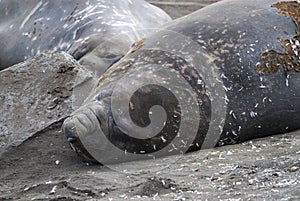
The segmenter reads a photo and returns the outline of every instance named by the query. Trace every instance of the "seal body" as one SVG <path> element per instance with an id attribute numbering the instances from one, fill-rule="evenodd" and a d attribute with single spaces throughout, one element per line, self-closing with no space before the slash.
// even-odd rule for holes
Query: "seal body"
<path id="1" fill-rule="evenodd" d="M 34 0 L 18 1 L 4 0 L 0 2 L 0 43 L 1 47 L 0 56 L 0 70 L 22 61 L 39 53 L 45 50 L 58 50 L 65 51 L 72 55 L 76 60 L 81 60 L 81 63 L 94 67 L 93 65 L 102 66 L 109 66 L 127 52 L 131 44 L 135 41 L 143 37 L 153 29 L 171 20 L 169 16 L 161 10 L 142 0 L 128 0 L 122 1 L 114 0 L 110 1 L 98 0 L 94 0 L 82 1 L 84 0 L 50 1 L 45 0 L 39 1 Z M 104 71 L 100 70 L 99 75 Z"/>
<path id="2" fill-rule="evenodd" d="M 248 1 L 228 0 L 211 5 L 192 14 L 174 21 L 156 33 L 151 35 L 105 73 L 98 85 L 91 93 L 88 103 L 75 112 L 64 122 L 63 129 L 68 138 L 73 141 L 78 150 L 101 162 L 106 163 L 148 158 L 144 155 L 163 155 L 162 150 L 167 149 L 166 154 L 173 153 L 177 150 L 184 151 L 236 143 L 251 139 L 294 130 L 299 128 L 300 112 L 300 74 L 296 72 L 285 72 L 281 69 L 276 73 L 266 76 L 256 72 L 256 66 L 260 64 L 262 55 L 265 51 L 272 50 L 280 52 L 285 50 L 279 43 L 278 38 L 292 38 L 296 32 L 296 25 L 290 18 L 278 14 L 276 9 L 270 6 L 277 2 L 273 0 L 252 0 Z M 165 112 L 153 117 L 154 112 L 153 107 L 157 105 L 164 108 Z M 155 130 L 160 124 L 153 125 L 156 120 L 164 122 L 161 129 Z M 146 128 L 136 134 L 137 127 Z M 97 135 L 106 135 L 98 141 Z M 148 132 L 149 129 L 153 132 L 151 136 Z M 126 104 L 122 109 L 122 103 Z"/>

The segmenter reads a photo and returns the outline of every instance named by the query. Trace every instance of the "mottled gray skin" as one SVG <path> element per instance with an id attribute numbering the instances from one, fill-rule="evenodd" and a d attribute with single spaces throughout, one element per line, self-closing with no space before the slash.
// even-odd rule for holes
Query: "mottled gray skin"
<path id="1" fill-rule="evenodd" d="M 83 64 L 89 66 L 99 74 L 103 73 L 105 69 L 126 53 L 133 42 L 143 37 L 153 29 L 172 20 L 168 15 L 158 8 L 142 0 L 112 0 L 108 1 L 102 0 L 66 0 L 62 1 L 58 0 L 0 0 L 0 69 L 5 68 L 34 56 L 39 53 L 45 50 L 59 50 L 66 51 Z"/>
<path id="2" fill-rule="evenodd" d="M 232 144 L 255 138 L 286 132 L 300 128 L 300 74 L 295 72 L 289 72 L 287 77 L 283 71 L 267 76 L 260 75 L 255 71 L 257 63 L 261 61 L 261 55 L 267 50 L 272 49 L 283 52 L 277 38 L 291 38 L 295 33 L 296 26 L 291 19 L 278 14 L 276 9 L 270 7 L 277 0 L 251 0 L 247 1 L 229 0 L 211 5 L 192 14 L 172 22 L 159 32 L 147 38 L 143 47 L 134 52 L 127 55 L 119 62 L 108 70 L 100 81 L 99 86 L 93 90 L 88 104 L 83 106 L 64 122 L 63 129 L 68 138 L 74 141 L 73 145 L 88 158 L 87 147 L 83 148 L 76 136 L 88 136 L 96 132 L 95 128 L 100 128 L 116 144 L 120 144 L 120 149 L 127 149 L 140 150 L 134 139 L 128 146 L 123 140 L 125 135 L 120 127 L 116 125 L 111 114 L 111 94 L 120 79 L 128 72 L 139 72 L 143 76 L 142 66 L 148 64 L 157 64 L 164 68 L 170 68 L 176 71 L 187 80 L 197 93 L 200 113 L 201 117 L 197 136 L 191 149 L 200 149 L 206 136 L 212 116 L 212 106 L 213 102 L 210 94 L 216 93 L 206 87 L 205 78 L 215 68 L 218 74 L 215 78 L 209 77 L 211 85 L 221 83 L 218 77 L 222 79 L 224 97 L 215 95 L 214 99 L 223 100 L 226 110 L 224 117 L 224 122 L 219 124 L 221 131 L 220 136 L 215 140 L 217 145 Z M 147 111 L 157 97 L 157 92 L 153 98 L 144 99 L 140 96 L 133 95 L 132 99 L 135 107 L 132 117 L 137 125 L 145 126 L 149 124 Z M 202 61 L 192 62 L 188 60 L 189 55 L 195 56 L 197 54 L 202 57 Z M 182 44 L 173 38 L 178 35 L 183 36 L 188 42 Z M 151 88 L 140 93 L 153 94 L 159 90 Z M 198 50 L 192 49 L 186 51 L 191 45 L 190 41 L 198 45 Z M 177 51 L 172 50 L 174 43 L 179 43 Z M 98 141 L 99 149 L 105 149 L 105 145 Z M 155 80 L 160 79 L 166 75 L 156 74 Z M 174 129 L 171 124 L 168 128 L 170 134 Z M 138 113 L 141 117 L 136 117 L 134 112 Z M 128 83 L 126 87 L 130 88 L 131 82 Z M 161 100 L 166 97 L 162 93 Z M 181 97 L 188 101 L 189 97 Z M 152 144 L 157 142 L 153 139 Z M 184 59 L 182 55 L 187 55 Z M 169 48 L 169 52 L 165 51 Z"/>

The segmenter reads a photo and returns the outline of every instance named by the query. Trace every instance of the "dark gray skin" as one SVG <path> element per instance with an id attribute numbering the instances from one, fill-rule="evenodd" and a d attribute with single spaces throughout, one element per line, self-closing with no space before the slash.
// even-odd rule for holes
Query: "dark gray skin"
<path id="1" fill-rule="evenodd" d="M 63 131 L 76 149 L 86 158 L 99 161 L 101 153 L 106 154 L 105 150 L 108 145 L 99 140 L 90 145 L 97 146 L 96 150 L 88 146 L 84 138 L 104 133 L 109 141 L 121 150 L 131 153 L 140 153 L 143 149 L 148 155 L 166 146 L 160 140 L 162 136 L 168 143 L 172 141 L 179 125 L 187 118 L 181 113 L 181 118 L 177 114 L 184 110 L 176 101 L 182 98 L 189 106 L 193 105 L 188 96 L 183 92 L 182 85 L 175 86 L 171 94 L 166 92 L 166 89 L 157 85 L 148 85 L 131 94 L 130 103 L 126 102 L 131 117 L 135 125 L 142 127 L 150 126 L 149 110 L 154 105 L 160 105 L 165 108 L 167 116 L 165 127 L 155 137 L 142 140 L 131 137 L 127 131 L 134 125 L 112 114 L 116 108 L 110 105 L 117 99 L 125 101 L 124 94 L 118 91 L 118 83 L 125 75 L 135 73 L 136 75 L 127 79 L 127 85 L 122 89 L 130 89 L 133 81 L 140 82 L 137 75 L 144 76 L 145 66 L 150 65 L 154 70 L 153 77 L 143 79 L 174 84 L 172 79 L 168 79 L 169 74 L 164 73 L 156 68 L 172 70 L 192 87 L 198 103 L 200 119 L 194 118 L 200 123 L 195 137 L 192 128 L 181 134 L 188 138 L 193 138 L 193 144 L 189 145 L 191 150 L 236 143 L 255 138 L 291 131 L 300 128 L 300 74 L 293 71 L 287 73 L 281 69 L 276 73 L 266 76 L 256 73 L 256 67 L 261 61 L 262 54 L 268 50 L 284 51 L 277 38 L 292 38 L 296 32 L 296 26 L 290 18 L 277 14 L 277 10 L 270 5 L 278 1 L 270 0 L 251 0 L 247 1 L 229 0 L 214 4 L 173 22 L 157 33 L 147 38 L 144 44 L 127 55 L 107 71 L 101 79 L 97 88 L 93 89 L 89 101 L 64 122 Z M 112 163 L 126 161 L 125 155 L 120 154 L 115 156 L 115 160 L 104 160 Z M 190 117 L 187 122 L 195 120 Z"/>
<path id="2" fill-rule="evenodd" d="M 36 0 L 0 0 L 0 70 L 25 60 L 45 50 L 57 50 L 66 51 L 83 64 L 87 66 L 100 75 L 104 72 L 106 68 L 119 59 L 127 52 L 133 42 L 142 38 L 152 30 L 165 23 L 171 21 L 170 17 L 160 9 L 142 0 L 112 0 L 108 1 L 100 0 L 67 0 L 63 1 L 57 0 L 44 0 L 40 1 Z"/>

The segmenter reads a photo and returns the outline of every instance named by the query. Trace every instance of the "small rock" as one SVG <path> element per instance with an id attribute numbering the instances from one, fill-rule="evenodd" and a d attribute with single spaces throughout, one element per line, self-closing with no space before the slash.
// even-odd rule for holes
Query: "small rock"
<path id="1" fill-rule="evenodd" d="M 56 184 L 52 189 L 49 194 L 54 194 L 56 192 L 57 188 Z"/>
<path id="2" fill-rule="evenodd" d="M 295 172 L 299 170 L 299 167 L 295 166 L 292 167 L 288 170 L 291 172 Z"/>

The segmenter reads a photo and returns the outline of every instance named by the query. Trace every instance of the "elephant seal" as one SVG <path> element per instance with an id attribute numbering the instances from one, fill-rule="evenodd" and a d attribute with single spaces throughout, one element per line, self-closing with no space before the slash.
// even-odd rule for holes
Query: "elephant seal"
<path id="1" fill-rule="evenodd" d="M 100 80 L 97 87 L 92 90 L 87 103 L 72 114 L 64 123 L 62 129 L 73 146 L 85 157 L 105 164 L 123 162 L 134 160 L 145 159 L 211 147 L 237 143 L 247 140 L 299 129 L 300 113 L 300 74 L 295 71 L 284 72 L 284 68 L 279 68 L 277 73 L 272 73 L 266 76 L 256 71 L 276 65 L 285 65 L 290 62 L 279 62 L 267 63 L 264 54 L 271 50 L 280 53 L 285 51 L 277 38 L 282 38 L 287 40 L 294 37 L 297 30 L 295 24 L 299 26 L 299 16 L 295 16 L 293 11 L 285 8 L 290 3 L 275 4 L 277 0 L 251 0 L 247 1 L 231 0 L 225 0 L 211 5 L 194 13 L 174 21 L 155 33 L 135 45 L 129 53 L 107 71 Z M 300 55 L 299 48 L 299 41 L 295 37 L 293 44 L 295 55 Z M 289 17 L 278 14 L 273 4 L 280 9 L 284 7 L 284 14 L 294 17 L 295 22 Z M 300 10 L 299 2 L 292 2 L 295 10 Z"/>
<path id="2" fill-rule="evenodd" d="M 105 69 L 127 52 L 133 42 L 142 38 L 153 29 L 172 20 L 171 18 L 162 10 L 142 0 L 113 0 L 109 1 L 99 0 L 68 0 L 64 1 L 54 0 L 43 0 L 39 1 L 33 0 L 22 1 L 14 0 L 2 0 L 0 3 L 0 70 L 25 60 L 45 50 L 52 50 L 65 51 L 100 75 L 105 71 Z M 95 63 L 100 68 L 94 69 Z"/>

